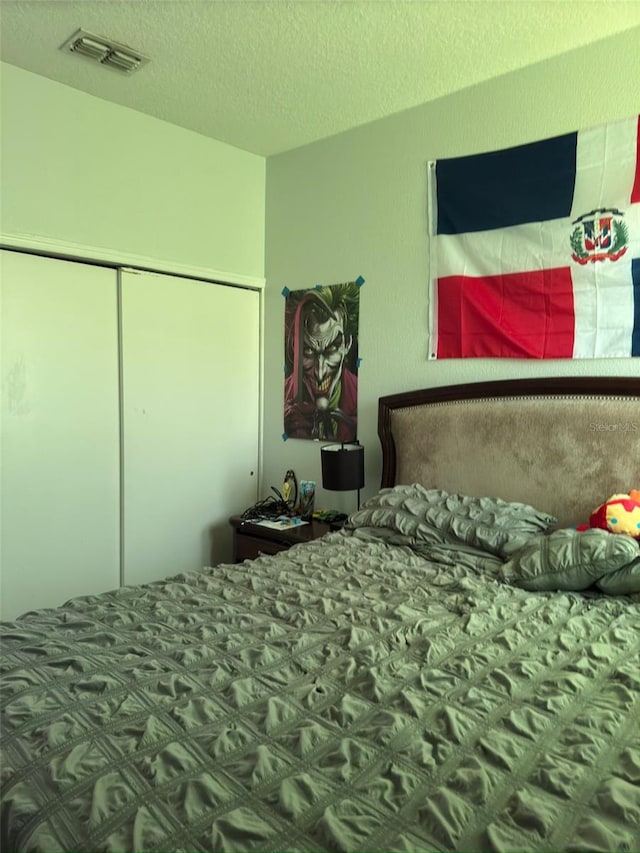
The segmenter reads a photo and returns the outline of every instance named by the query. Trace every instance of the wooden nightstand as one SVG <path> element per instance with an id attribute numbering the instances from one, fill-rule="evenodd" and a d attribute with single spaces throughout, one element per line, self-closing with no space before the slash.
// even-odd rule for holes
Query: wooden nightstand
<path id="1" fill-rule="evenodd" d="M 249 559 L 254 559 L 262 554 L 274 554 L 287 549 L 296 544 L 308 542 L 318 538 L 329 532 L 331 528 L 328 524 L 316 521 L 282 530 L 278 530 L 266 527 L 244 520 L 239 516 L 232 516 L 229 520 L 234 532 L 233 537 L 233 558 L 236 563 Z"/>

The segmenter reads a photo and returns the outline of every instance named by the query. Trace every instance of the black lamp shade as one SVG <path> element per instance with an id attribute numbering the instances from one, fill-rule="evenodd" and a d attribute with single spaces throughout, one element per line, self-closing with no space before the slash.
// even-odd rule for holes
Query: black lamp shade
<path id="1" fill-rule="evenodd" d="M 355 443 L 353 444 L 330 444 L 321 448 L 322 483 L 324 489 L 336 491 L 360 490 L 364 485 L 364 449 L 362 445 Z"/>

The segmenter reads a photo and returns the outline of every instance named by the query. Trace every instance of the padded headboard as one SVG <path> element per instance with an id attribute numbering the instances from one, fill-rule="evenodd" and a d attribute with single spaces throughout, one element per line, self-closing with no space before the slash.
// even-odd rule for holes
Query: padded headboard
<path id="1" fill-rule="evenodd" d="M 383 451 L 382 487 L 403 483 L 420 483 L 426 487 L 475 496 L 485 495 L 529 503 L 556 516 L 560 527 L 587 521 L 592 510 L 614 493 L 625 493 L 640 486 L 640 378 L 572 377 L 484 382 L 427 389 L 382 397 L 379 401 L 378 431 Z"/>

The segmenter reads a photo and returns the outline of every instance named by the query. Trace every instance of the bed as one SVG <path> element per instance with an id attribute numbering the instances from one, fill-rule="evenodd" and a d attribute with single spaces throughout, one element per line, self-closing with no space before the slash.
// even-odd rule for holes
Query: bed
<path id="1" fill-rule="evenodd" d="M 379 431 L 383 455 L 382 488 L 351 515 L 345 529 L 279 554 L 74 600 L 57 609 L 32 612 L 2 626 L 1 845 L 4 851 L 408 850 L 640 851 L 640 592 L 634 591 L 640 569 L 639 544 L 628 536 L 572 529 L 609 495 L 640 486 L 640 380 L 573 378 L 482 383 L 392 395 L 379 400 Z"/>

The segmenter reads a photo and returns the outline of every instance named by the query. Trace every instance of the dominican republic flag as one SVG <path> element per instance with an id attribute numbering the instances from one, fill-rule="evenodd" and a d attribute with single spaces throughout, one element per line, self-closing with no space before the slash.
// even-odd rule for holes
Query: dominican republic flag
<path id="1" fill-rule="evenodd" d="M 435 161 L 429 165 L 431 273 L 430 316 L 430 358 L 497 357 L 522 358 L 588 358 L 640 356 L 640 116 L 635 118 L 491 153 Z"/>

